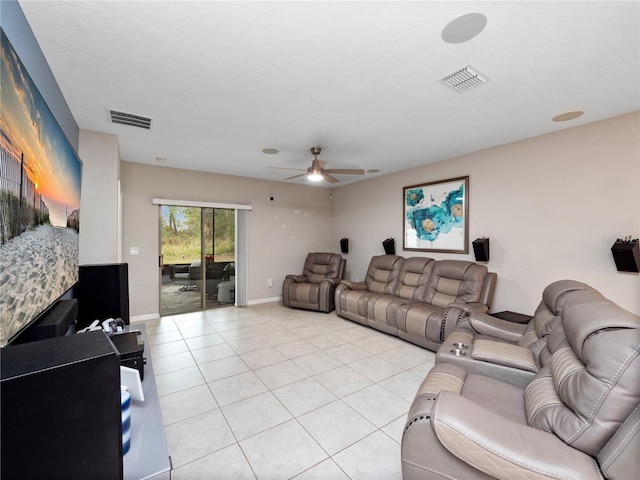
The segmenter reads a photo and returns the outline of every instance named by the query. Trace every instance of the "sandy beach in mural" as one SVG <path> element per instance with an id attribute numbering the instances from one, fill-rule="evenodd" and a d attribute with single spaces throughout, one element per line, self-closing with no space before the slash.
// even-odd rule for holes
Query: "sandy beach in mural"
<path id="1" fill-rule="evenodd" d="M 41 225 L 34 230 L 25 232 L 0 247 L 0 345 L 4 345 L 8 340 L 9 332 L 15 332 L 22 327 L 39 312 L 46 308 L 52 299 L 56 299 L 77 282 L 79 238 L 78 233 L 71 229 Z"/>

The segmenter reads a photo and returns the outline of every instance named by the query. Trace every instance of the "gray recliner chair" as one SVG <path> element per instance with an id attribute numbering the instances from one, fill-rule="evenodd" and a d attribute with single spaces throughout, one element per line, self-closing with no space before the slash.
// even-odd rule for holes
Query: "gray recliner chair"
<path id="1" fill-rule="evenodd" d="M 287 275 L 283 283 L 283 305 L 290 307 L 318 311 L 328 313 L 335 309 L 335 302 L 334 295 L 336 287 L 343 278 L 346 262 L 340 254 L 317 252 L 307 254 L 302 275 Z"/>
<path id="2" fill-rule="evenodd" d="M 638 477 L 640 447 L 640 317 L 619 307 L 592 289 L 568 292 L 563 302 L 562 320 L 554 326 L 547 339 L 548 361 L 524 389 L 489 377 L 468 372 L 457 364 L 437 363 L 424 380 L 410 409 L 402 441 L 402 467 L 404 479 L 539 479 L 546 478 L 574 480 L 596 479 L 625 480 Z"/>

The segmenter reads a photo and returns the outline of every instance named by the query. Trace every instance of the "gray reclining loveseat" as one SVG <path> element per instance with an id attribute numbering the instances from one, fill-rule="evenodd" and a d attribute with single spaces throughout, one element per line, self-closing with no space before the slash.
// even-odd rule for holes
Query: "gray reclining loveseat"
<path id="1" fill-rule="evenodd" d="M 626 480 L 638 477 L 640 441 L 640 317 L 621 308 L 592 289 L 579 289 L 564 294 L 560 321 L 556 322 L 547 338 L 548 360 L 524 389 L 489 377 L 469 372 L 459 365 L 443 362 L 436 364 L 422 383 L 410 409 L 402 440 L 402 468 L 404 480 L 421 479 L 545 479 L 584 480 L 593 479 Z"/>
<path id="2" fill-rule="evenodd" d="M 551 355 L 547 347 L 548 336 L 552 330 L 562 319 L 563 306 L 572 293 L 579 290 L 588 291 L 596 291 L 585 283 L 572 280 L 559 280 L 546 287 L 543 292 L 542 299 L 531 320 L 526 324 L 513 323 L 482 313 L 474 312 L 449 335 L 438 349 L 436 356 L 436 363 L 444 362 L 458 364 L 468 372 L 484 375 L 522 387 L 527 385 L 542 366 L 546 364 Z"/>

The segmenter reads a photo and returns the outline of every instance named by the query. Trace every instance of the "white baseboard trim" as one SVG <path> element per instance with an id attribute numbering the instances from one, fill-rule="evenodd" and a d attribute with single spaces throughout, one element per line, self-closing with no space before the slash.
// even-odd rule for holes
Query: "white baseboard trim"
<path id="1" fill-rule="evenodd" d="M 160 313 L 152 313 L 148 314 L 133 316 L 130 317 L 130 323 L 142 323 L 146 321 L 152 320 L 156 320 L 160 318 Z M 282 302 L 282 296 L 277 296 L 273 297 L 259 299 L 249 300 L 247 303 L 248 306 L 253 305 L 276 302 Z"/>
<path id="2" fill-rule="evenodd" d="M 247 303 L 247 305 L 255 305 L 259 304 L 275 302 L 282 301 L 282 296 L 278 296 L 276 297 L 264 298 L 260 299 L 250 300 Z"/>
<path id="3" fill-rule="evenodd" d="M 150 314 L 140 315 L 130 317 L 130 323 L 141 323 L 150 320 L 155 320 L 160 318 L 160 317 L 159 313 L 154 313 Z"/>

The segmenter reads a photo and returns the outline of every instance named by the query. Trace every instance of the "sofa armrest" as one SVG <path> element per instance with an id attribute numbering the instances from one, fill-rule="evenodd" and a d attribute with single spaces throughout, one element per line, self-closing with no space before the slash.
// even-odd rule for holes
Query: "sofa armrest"
<path id="1" fill-rule="evenodd" d="M 466 398 L 447 391 L 442 391 L 437 397 L 431 416 L 431 424 L 441 444 L 450 452 L 463 461 L 477 469 L 499 479 L 511 479 L 515 471 L 521 472 L 521 477 L 533 478 L 580 479 L 602 479 L 601 474 L 594 458 L 571 447 L 554 435 L 507 419 L 481 406 Z"/>
<path id="2" fill-rule="evenodd" d="M 339 279 L 323 279 L 319 284 L 319 300 L 318 311 L 325 312 L 329 312 L 335 309 L 335 294 L 336 288 L 340 281 Z"/>
<path id="3" fill-rule="evenodd" d="M 527 371 L 537 373 L 538 369 L 531 349 L 513 344 L 484 339 L 477 339 L 473 344 L 471 355 L 472 359 Z"/>
<path id="4" fill-rule="evenodd" d="M 302 275 L 297 275 L 289 274 L 291 275 L 286 275 L 285 279 L 289 279 L 291 281 L 289 282 L 298 283 L 305 283 L 307 280 L 306 276 Z"/>
<path id="5" fill-rule="evenodd" d="M 468 313 L 476 312 L 481 313 L 488 313 L 489 309 L 488 305 L 481 303 L 468 303 L 454 302 L 448 306 L 458 308 Z"/>
<path id="6" fill-rule="evenodd" d="M 367 287 L 365 282 L 357 282 L 346 280 L 341 280 L 339 283 L 346 285 L 349 289 L 354 290 L 365 290 L 368 288 Z"/>
<path id="7" fill-rule="evenodd" d="M 450 333 L 468 318 L 471 313 L 483 313 L 488 311 L 488 306 L 480 303 L 469 303 L 455 302 L 450 304 L 449 304 L 445 312 L 441 327 L 440 336 L 440 343 L 444 342 Z"/>
<path id="8" fill-rule="evenodd" d="M 340 299 L 347 296 L 348 292 L 352 290 L 367 291 L 366 282 L 355 282 L 347 280 L 340 280 L 338 284 L 335 289 L 334 298 L 334 302 L 337 315 L 343 317 L 345 312 L 343 312 L 343 307 L 344 303 Z"/>
<path id="9" fill-rule="evenodd" d="M 283 299 L 283 306 L 291 307 L 290 300 L 291 302 L 289 289 L 293 284 L 306 282 L 306 276 L 302 275 L 296 275 L 290 274 L 285 276 L 283 283 L 282 295 Z"/>
<path id="10" fill-rule="evenodd" d="M 527 325 L 525 324 L 519 324 L 499 319 L 483 313 L 477 312 L 471 312 L 468 319 L 469 326 L 476 332 L 485 335 L 513 343 L 517 343 L 523 335 Z"/>

